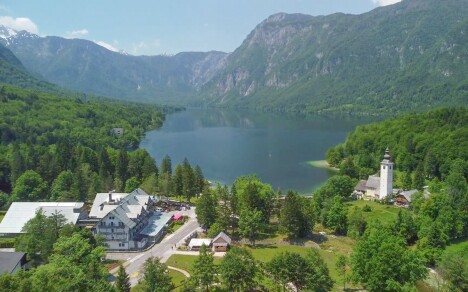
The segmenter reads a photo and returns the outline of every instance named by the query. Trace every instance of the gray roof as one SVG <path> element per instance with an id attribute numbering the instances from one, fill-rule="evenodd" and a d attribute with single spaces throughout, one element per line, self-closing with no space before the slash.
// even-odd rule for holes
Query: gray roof
<path id="1" fill-rule="evenodd" d="M 221 243 L 215 243 L 215 241 L 216 241 L 220 238 L 221 238 L 228 244 L 232 243 L 231 242 L 231 238 L 223 232 L 220 232 L 213 240 L 213 245 L 224 245 Z"/>
<path id="2" fill-rule="evenodd" d="M 369 176 L 367 181 L 366 183 L 366 187 L 368 188 L 379 189 L 380 187 L 380 177 L 376 176 Z"/>
<path id="3" fill-rule="evenodd" d="M 108 215 L 112 215 L 118 218 L 126 227 L 132 228 L 137 225 L 136 218 L 146 210 L 151 201 L 151 197 L 142 190 L 141 189 L 137 189 L 129 194 L 125 193 L 113 193 L 109 197 L 109 193 L 98 193 L 93 203 L 89 217 L 100 219 L 107 217 Z M 113 200 L 109 201 L 110 197 Z"/>
<path id="4" fill-rule="evenodd" d="M 365 180 L 360 180 L 357 185 L 356 185 L 354 189 L 357 191 L 365 191 L 367 190 L 366 185 L 367 181 Z"/>
<path id="5" fill-rule="evenodd" d="M 26 254 L 22 252 L 0 252 L 0 274 L 7 273 L 12 273 L 15 268 L 21 260 Z"/>
<path id="6" fill-rule="evenodd" d="M 0 224 L 0 233 L 7 234 L 17 234 L 22 233 L 22 228 L 28 221 L 34 217 L 37 210 L 41 208 L 46 216 L 50 216 L 56 212 L 62 214 L 66 219 L 68 223 L 76 224 L 77 221 L 82 211 L 84 203 L 80 202 L 13 202 L 8 211 Z"/>
<path id="7" fill-rule="evenodd" d="M 129 206 L 125 207 L 127 212 L 133 214 L 129 214 L 130 218 L 135 218 L 135 216 L 141 212 L 141 206 L 146 210 L 147 206 L 150 201 L 150 197 L 147 193 L 140 189 L 137 189 L 130 193 L 112 193 L 111 195 L 112 201 L 109 201 L 109 193 L 98 193 L 95 198 L 90 212 L 89 217 L 96 218 L 100 219 L 105 217 L 108 213 L 120 206 Z"/>
<path id="8" fill-rule="evenodd" d="M 412 201 L 412 197 L 416 192 L 417 194 L 418 190 L 414 189 L 413 190 L 403 191 L 398 195 L 400 195 L 404 196 L 407 201 L 410 202 Z"/>

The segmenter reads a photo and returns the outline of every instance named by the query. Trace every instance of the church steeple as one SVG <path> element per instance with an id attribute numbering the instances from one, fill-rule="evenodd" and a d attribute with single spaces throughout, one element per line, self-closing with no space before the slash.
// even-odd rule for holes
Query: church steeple
<path id="1" fill-rule="evenodd" d="M 381 163 L 380 174 L 380 188 L 379 197 L 380 199 L 384 199 L 388 196 L 393 194 L 393 172 L 394 164 L 390 155 L 390 151 L 388 147 L 387 147 L 385 151 L 384 157 Z"/>

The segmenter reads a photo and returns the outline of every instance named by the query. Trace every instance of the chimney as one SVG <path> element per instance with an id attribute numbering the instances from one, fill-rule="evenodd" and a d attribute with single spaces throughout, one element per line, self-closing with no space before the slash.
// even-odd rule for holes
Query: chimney
<path id="1" fill-rule="evenodd" d="M 109 192 L 109 202 L 112 202 L 112 192 Z"/>

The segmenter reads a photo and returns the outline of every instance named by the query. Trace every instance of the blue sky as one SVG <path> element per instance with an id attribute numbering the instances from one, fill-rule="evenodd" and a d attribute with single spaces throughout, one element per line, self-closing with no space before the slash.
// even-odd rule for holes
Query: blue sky
<path id="1" fill-rule="evenodd" d="M 18 29 L 24 29 L 42 36 L 51 35 L 92 40 L 111 49 L 124 50 L 130 54 L 139 55 L 173 54 L 184 51 L 203 51 L 216 50 L 230 52 L 237 48 L 255 26 L 270 15 L 280 12 L 325 15 L 337 12 L 356 14 L 367 12 L 379 6 L 395 3 L 400 0 L 158 0 L 40 0 L 0 0 L 0 23 Z"/>

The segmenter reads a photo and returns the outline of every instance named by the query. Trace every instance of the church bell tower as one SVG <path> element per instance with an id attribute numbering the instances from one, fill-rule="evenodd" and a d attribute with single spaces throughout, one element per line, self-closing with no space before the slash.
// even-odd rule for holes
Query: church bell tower
<path id="1" fill-rule="evenodd" d="M 388 195 L 392 195 L 393 193 L 393 174 L 394 162 L 393 164 L 390 154 L 388 146 L 385 151 L 384 159 L 382 160 L 380 170 L 380 188 L 379 197 L 381 200 L 386 198 Z"/>

